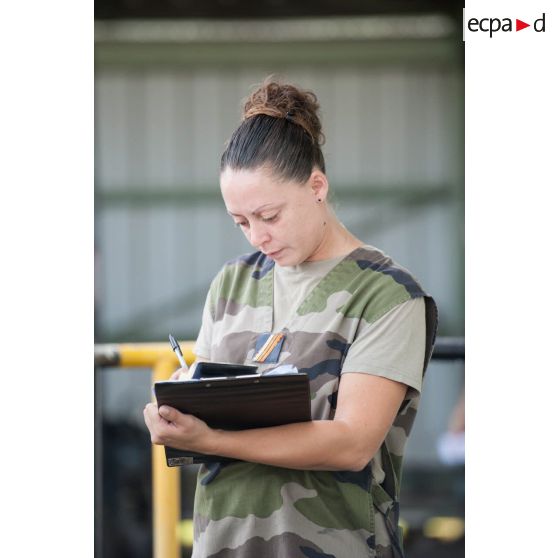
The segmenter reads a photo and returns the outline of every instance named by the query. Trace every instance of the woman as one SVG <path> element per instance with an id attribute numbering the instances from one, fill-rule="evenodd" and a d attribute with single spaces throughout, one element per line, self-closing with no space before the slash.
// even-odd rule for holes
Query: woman
<path id="1" fill-rule="evenodd" d="M 212 430 L 198 418 L 149 403 L 144 412 L 153 443 L 233 458 L 241 461 L 201 466 L 198 477 L 194 516 L 194 557 L 245 558 L 251 557 L 403 557 L 398 526 L 398 497 L 403 451 L 417 410 L 423 375 L 431 353 L 436 327 L 436 308 L 411 275 L 379 250 L 358 240 L 338 220 L 327 201 L 329 188 L 321 147 L 323 139 L 315 94 L 268 78 L 252 94 L 245 105 L 243 122 L 233 134 L 222 157 L 220 183 L 226 209 L 256 251 L 227 263 L 211 284 L 196 347 L 197 360 L 258 364 L 261 371 L 282 364 L 291 364 L 310 376 L 312 422 L 234 432 Z M 272 352 L 259 350 L 265 342 L 276 343 Z"/>

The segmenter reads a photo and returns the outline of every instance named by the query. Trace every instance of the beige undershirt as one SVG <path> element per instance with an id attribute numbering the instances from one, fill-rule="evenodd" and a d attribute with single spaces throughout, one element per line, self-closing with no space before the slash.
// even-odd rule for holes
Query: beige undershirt
<path id="1" fill-rule="evenodd" d="M 330 270 L 345 258 L 345 255 L 331 259 L 309 262 L 305 262 L 295 266 L 283 267 L 276 264 L 274 268 L 273 303 L 273 332 L 278 332 L 284 327 L 310 292 Z"/>

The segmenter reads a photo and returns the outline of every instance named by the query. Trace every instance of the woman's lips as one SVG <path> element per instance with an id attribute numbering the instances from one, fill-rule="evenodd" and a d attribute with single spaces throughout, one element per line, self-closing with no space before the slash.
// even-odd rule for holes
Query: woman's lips
<path id="1" fill-rule="evenodd" d="M 272 257 L 272 258 L 277 256 L 282 250 L 283 249 L 279 249 L 279 250 L 272 252 L 270 252 L 266 254 L 268 257 Z"/>

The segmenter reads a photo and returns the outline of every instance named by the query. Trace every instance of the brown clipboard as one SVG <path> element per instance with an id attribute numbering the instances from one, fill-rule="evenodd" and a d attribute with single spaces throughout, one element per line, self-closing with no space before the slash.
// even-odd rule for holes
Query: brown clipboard
<path id="1" fill-rule="evenodd" d="M 306 373 L 257 375 L 216 378 L 204 378 L 197 380 L 155 382 L 154 389 L 158 406 L 167 405 L 185 413 L 195 415 L 213 428 L 225 430 L 239 430 L 274 426 L 311 420 L 309 381 Z M 231 460 L 220 456 L 206 455 L 165 446 L 167 466 L 177 466 L 195 463 L 206 463 Z"/>

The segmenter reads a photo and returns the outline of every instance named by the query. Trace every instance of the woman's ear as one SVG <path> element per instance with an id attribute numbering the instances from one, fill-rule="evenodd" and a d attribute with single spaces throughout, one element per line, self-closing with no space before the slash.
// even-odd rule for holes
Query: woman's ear
<path id="1" fill-rule="evenodd" d="M 326 176 L 321 170 L 315 169 L 311 174 L 309 180 L 313 195 L 317 202 L 325 202 L 327 197 L 329 186 L 328 181 Z"/>

